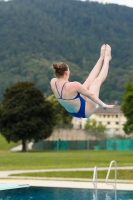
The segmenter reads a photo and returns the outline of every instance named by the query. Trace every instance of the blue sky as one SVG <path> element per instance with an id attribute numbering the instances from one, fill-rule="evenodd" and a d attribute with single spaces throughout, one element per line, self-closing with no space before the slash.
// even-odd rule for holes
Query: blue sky
<path id="1" fill-rule="evenodd" d="M 129 7 L 132 7 L 133 9 L 133 0 L 89 0 L 92 1 L 96 1 L 102 3 L 113 3 L 121 5 L 125 5 Z M 81 0 L 84 1 L 86 0 Z"/>

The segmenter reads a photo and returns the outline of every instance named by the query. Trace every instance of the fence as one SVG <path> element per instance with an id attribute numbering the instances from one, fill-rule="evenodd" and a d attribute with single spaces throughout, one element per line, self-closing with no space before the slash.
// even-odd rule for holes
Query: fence
<path id="1" fill-rule="evenodd" d="M 79 141 L 67 141 L 65 140 L 63 141 L 59 139 L 60 140 L 52 141 L 43 141 L 36 143 L 33 144 L 33 149 L 46 150 L 46 149 L 51 150 L 55 150 L 59 149 L 61 150 L 65 150 L 70 149 L 68 150 L 88 149 L 92 149 L 97 150 L 101 149 L 112 150 L 124 150 L 133 151 L 133 140 L 95 140 L 87 141 L 89 140 Z"/>
<path id="2" fill-rule="evenodd" d="M 44 150 L 58 150 L 56 149 L 64 150 L 71 149 L 69 150 L 88 149 L 92 149 L 97 150 L 101 149 L 112 150 L 128 150 L 132 151 L 133 149 L 133 140 L 131 139 L 124 139 L 126 138 L 121 139 L 117 139 L 118 135 L 116 135 L 117 137 L 113 139 L 108 138 L 106 134 L 101 134 L 97 132 L 95 132 L 91 133 L 82 129 L 74 129 L 70 126 L 71 127 L 64 125 L 66 126 L 61 126 L 55 129 L 51 136 L 45 140 L 33 144 L 33 149 Z"/>

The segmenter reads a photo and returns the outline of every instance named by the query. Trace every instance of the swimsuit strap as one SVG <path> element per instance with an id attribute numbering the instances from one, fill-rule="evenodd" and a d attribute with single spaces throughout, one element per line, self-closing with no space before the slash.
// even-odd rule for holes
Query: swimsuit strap
<path id="1" fill-rule="evenodd" d="M 56 82 L 55 83 L 56 89 L 58 93 L 60 98 L 61 98 L 60 94 L 58 90 Z"/>
<path id="2" fill-rule="evenodd" d="M 62 98 L 62 94 L 65 84 L 69 82 L 65 82 L 62 87 L 61 92 L 60 94 L 57 86 L 57 83 L 55 81 L 55 85 L 60 98 L 61 100 Z"/>

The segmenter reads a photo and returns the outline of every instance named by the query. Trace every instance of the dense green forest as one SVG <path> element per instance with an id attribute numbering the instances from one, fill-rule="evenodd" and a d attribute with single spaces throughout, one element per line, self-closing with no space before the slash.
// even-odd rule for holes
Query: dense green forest
<path id="1" fill-rule="evenodd" d="M 14 0 L 6 2 L 0 1 L 0 100 L 2 98 L 5 88 L 19 81 L 34 81 L 36 86 L 44 92 L 46 97 L 53 93 L 52 92 L 49 85 L 49 82 L 53 74 L 51 67 L 53 62 L 63 61 L 69 64 L 71 71 L 71 81 L 78 81 L 83 82 L 99 57 L 99 49 L 103 43 L 109 43 L 112 48 L 112 59 L 110 66 L 108 78 L 101 88 L 100 98 L 106 102 L 118 100 L 120 104 L 122 100 L 124 89 L 124 84 L 130 80 L 133 72 L 133 9 L 125 6 L 121 6 L 114 4 L 100 4 L 95 2 L 70 0 Z"/>

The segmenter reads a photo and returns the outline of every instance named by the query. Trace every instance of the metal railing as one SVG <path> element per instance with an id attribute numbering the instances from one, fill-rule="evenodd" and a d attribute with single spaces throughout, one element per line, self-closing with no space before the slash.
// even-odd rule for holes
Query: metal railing
<path id="1" fill-rule="evenodd" d="M 114 161 L 111 161 L 108 171 L 106 178 L 106 182 L 105 180 L 106 184 L 111 185 L 112 185 L 115 190 L 116 190 L 116 185 L 117 175 L 116 162 L 117 161 L 112 160 Z M 108 180 L 112 166 L 113 162 L 115 165 L 115 173 L 114 177 L 115 183 L 113 185 L 112 183 L 108 183 Z"/>
<path id="2" fill-rule="evenodd" d="M 94 189 L 95 191 L 94 196 L 95 200 L 97 200 L 97 167 L 96 166 L 94 167 L 93 180 Z"/>
<path id="3" fill-rule="evenodd" d="M 115 200 L 117 199 L 117 192 L 116 191 L 117 187 L 116 189 L 117 185 L 116 187 L 117 183 L 117 167 L 116 160 L 115 162 L 114 160 L 110 162 L 110 164 L 106 178 L 105 182 L 107 183 L 105 184 L 112 185 L 115 193 Z M 111 169 L 113 164 L 114 164 L 115 168 L 113 169 L 115 170 L 114 174 L 114 178 L 115 182 L 113 183 L 108 183 L 108 181 Z"/>

